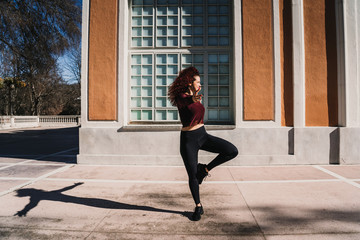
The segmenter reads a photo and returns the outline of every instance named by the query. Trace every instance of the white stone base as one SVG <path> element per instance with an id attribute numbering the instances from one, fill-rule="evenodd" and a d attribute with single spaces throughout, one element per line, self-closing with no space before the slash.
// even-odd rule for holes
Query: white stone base
<path id="1" fill-rule="evenodd" d="M 360 164 L 360 157 L 360 128 L 311 127 L 303 128 L 294 128 L 282 127 L 280 128 L 240 128 L 217 130 L 207 130 L 209 134 L 217 136 L 232 142 L 239 149 L 239 155 L 226 165 L 255 165 L 320 164 Z M 183 165 L 179 151 L 180 145 L 179 140 L 181 131 L 177 130 L 128 130 L 113 128 L 82 128 L 80 130 L 80 152 L 78 159 L 78 164 L 110 164 L 133 165 Z M 209 162 L 216 155 L 211 153 L 199 151 L 199 162 Z"/>

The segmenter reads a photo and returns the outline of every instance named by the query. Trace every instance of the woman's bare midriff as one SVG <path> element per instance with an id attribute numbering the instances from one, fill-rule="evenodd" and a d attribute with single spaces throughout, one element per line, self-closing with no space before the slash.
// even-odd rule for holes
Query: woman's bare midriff
<path id="1" fill-rule="evenodd" d="M 193 126 L 184 127 L 180 130 L 183 131 L 192 131 L 197 129 L 205 125 L 202 123 L 200 124 L 195 125 Z"/>

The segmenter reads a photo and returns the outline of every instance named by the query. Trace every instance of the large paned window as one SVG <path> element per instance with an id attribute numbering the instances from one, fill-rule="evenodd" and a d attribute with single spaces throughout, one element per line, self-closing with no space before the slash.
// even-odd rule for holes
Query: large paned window
<path id="1" fill-rule="evenodd" d="M 201 92 L 204 96 L 203 103 L 206 109 L 205 118 L 206 123 L 231 123 L 233 119 L 232 108 L 232 72 L 230 64 L 232 57 L 231 28 L 231 0 L 133 0 L 131 7 L 131 26 L 130 57 L 131 68 L 130 93 L 130 122 L 176 122 L 180 121 L 176 107 L 172 107 L 167 98 L 168 86 L 173 82 L 180 70 L 193 65 L 199 70 L 203 88 Z"/>

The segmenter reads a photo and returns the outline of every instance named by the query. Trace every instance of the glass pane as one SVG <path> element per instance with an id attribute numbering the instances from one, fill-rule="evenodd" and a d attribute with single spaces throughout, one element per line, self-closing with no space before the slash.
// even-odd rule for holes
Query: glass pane
<path id="1" fill-rule="evenodd" d="M 167 120 L 178 120 L 178 112 L 175 110 L 169 110 L 167 113 Z"/>
<path id="2" fill-rule="evenodd" d="M 192 35 L 192 27 L 183 27 L 182 30 L 182 34 L 185 35 Z"/>
<path id="3" fill-rule="evenodd" d="M 133 7 L 132 10 L 132 15 L 135 16 L 141 16 L 142 14 L 142 7 Z"/>
<path id="4" fill-rule="evenodd" d="M 156 98 L 156 107 L 166 107 L 166 98 Z"/>
<path id="5" fill-rule="evenodd" d="M 217 4 L 218 2 L 218 0 L 208 0 L 208 4 Z M 223 2 L 224 2 L 224 1 L 223 0 Z"/>
<path id="6" fill-rule="evenodd" d="M 141 96 L 141 88 L 139 87 L 131 87 L 131 95 L 132 97 Z"/>
<path id="7" fill-rule="evenodd" d="M 216 97 L 210 97 L 208 98 L 209 102 L 209 107 L 218 107 L 218 98 Z"/>
<path id="8" fill-rule="evenodd" d="M 157 30 L 157 35 L 160 36 L 166 36 L 167 34 L 167 28 L 165 27 L 158 27 Z"/>
<path id="9" fill-rule="evenodd" d="M 153 3 L 153 0 L 144 0 L 143 3 L 145 5 L 153 5 L 154 1 Z"/>
<path id="10" fill-rule="evenodd" d="M 220 24 L 223 25 L 228 25 L 229 23 L 229 17 L 227 16 L 220 16 L 220 17 L 219 21 L 220 19 Z"/>
<path id="11" fill-rule="evenodd" d="M 222 63 L 229 63 L 229 55 L 227 54 L 220 54 L 219 57 L 219 62 Z"/>
<path id="12" fill-rule="evenodd" d="M 229 87 L 220 87 L 219 90 L 220 96 L 229 96 Z"/>
<path id="13" fill-rule="evenodd" d="M 213 25 L 217 25 L 218 23 L 218 16 L 209 16 L 208 19 L 208 24 Z"/>
<path id="14" fill-rule="evenodd" d="M 166 42 L 167 38 L 166 37 L 164 38 L 159 38 L 161 37 L 157 38 L 157 46 L 161 46 L 159 47 L 163 46 L 166 46 Z"/>
<path id="15" fill-rule="evenodd" d="M 168 85 L 172 84 L 175 79 L 176 79 L 177 75 L 172 75 L 174 76 L 168 76 L 167 81 L 167 85 Z"/>
<path id="16" fill-rule="evenodd" d="M 182 44 L 184 46 L 191 46 L 192 44 L 192 38 L 190 37 L 183 37 Z"/>
<path id="17" fill-rule="evenodd" d="M 142 24 L 142 18 L 140 17 L 133 17 L 132 20 L 132 25 L 135 26 L 141 26 Z"/>
<path id="18" fill-rule="evenodd" d="M 219 70 L 220 74 L 228 74 L 229 72 L 229 65 L 220 65 L 220 69 Z"/>
<path id="19" fill-rule="evenodd" d="M 211 14 L 217 14 L 217 12 L 218 6 L 208 6 L 208 13 Z"/>
<path id="20" fill-rule="evenodd" d="M 168 35 L 170 35 L 177 36 L 178 34 L 178 28 L 176 27 L 168 27 Z"/>
<path id="21" fill-rule="evenodd" d="M 146 47 L 152 46 L 152 38 L 143 38 L 143 46 Z"/>
<path id="22" fill-rule="evenodd" d="M 177 46 L 178 44 L 178 38 L 176 37 L 169 37 L 168 39 L 167 46 Z"/>
<path id="23" fill-rule="evenodd" d="M 209 120 L 217 120 L 218 118 L 218 111 L 216 110 L 208 110 L 208 116 Z"/>
<path id="24" fill-rule="evenodd" d="M 182 3 L 185 4 L 192 4 L 192 0 L 182 0 Z"/>
<path id="25" fill-rule="evenodd" d="M 192 63 L 192 56 L 190 55 L 184 55 L 183 53 L 182 58 L 182 62 L 183 64 L 188 63 Z"/>
<path id="26" fill-rule="evenodd" d="M 157 10 L 157 14 L 160 15 L 167 15 L 167 8 L 165 7 L 158 7 Z"/>
<path id="27" fill-rule="evenodd" d="M 203 59 L 203 55 L 201 54 L 194 54 L 194 63 L 203 63 L 204 62 Z"/>
<path id="28" fill-rule="evenodd" d="M 218 33 L 218 27 L 208 27 L 208 34 L 211 35 L 217 35 Z"/>
<path id="29" fill-rule="evenodd" d="M 133 3 L 133 5 L 142 5 L 142 0 L 134 0 Z"/>
<path id="30" fill-rule="evenodd" d="M 195 63 L 194 67 L 198 70 L 200 74 L 203 74 L 204 73 L 204 69 L 203 65 L 196 65 Z"/>
<path id="31" fill-rule="evenodd" d="M 195 27 L 193 28 L 194 34 L 195 35 L 203 35 L 203 27 Z"/>
<path id="32" fill-rule="evenodd" d="M 132 75 L 140 75 L 141 73 L 141 66 L 134 66 L 130 67 L 132 68 Z"/>
<path id="33" fill-rule="evenodd" d="M 152 55 L 143 55 L 142 58 L 142 64 L 152 64 Z"/>
<path id="34" fill-rule="evenodd" d="M 229 98 L 225 98 L 223 97 L 221 98 L 220 99 L 220 106 L 223 107 L 229 107 Z"/>
<path id="35" fill-rule="evenodd" d="M 178 0 L 168 0 L 168 4 L 178 4 Z"/>
<path id="36" fill-rule="evenodd" d="M 144 7 L 143 10 L 143 15 L 152 15 L 153 13 L 153 8 L 151 7 Z"/>
<path id="37" fill-rule="evenodd" d="M 145 86 L 152 86 L 152 77 L 150 76 L 143 76 L 142 79 L 142 85 Z"/>
<path id="38" fill-rule="evenodd" d="M 142 107 L 152 107 L 152 98 L 142 98 L 142 105 L 141 103 Z"/>
<path id="39" fill-rule="evenodd" d="M 184 15 L 188 14 L 192 14 L 192 7 L 190 6 L 186 6 L 182 7 L 182 12 Z"/>
<path id="40" fill-rule="evenodd" d="M 157 110 L 156 113 L 156 120 L 166 120 L 166 111 L 165 110 L 161 111 L 162 110 Z"/>
<path id="41" fill-rule="evenodd" d="M 142 93 L 141 94 L 143 97 L 152 96 L 152 87 L 142 87 Z"/>
<path id="42" fill-rule="evenodd" d="M 167 17 L 157 17 L 157 23 L 159 26 L 164 25 L 168 24 L 167 23 Z"/>
<path id="43" fill-rule="evenodd" d="M 217 74 L 218 72 L 218 66 L 216 65 L 209 65 L 209 74 Z"/>
<path id="44" fill-rule="evenodd" d="M 229 35 L 229 28 L 227 27 L 221 27 L 219 33 L 221 35 Z"/>
<path id="45" fill-rule="evenodd" d="M 166 66 L 157 66 L 156 69 L 157 69 L 156 73 L 158 74 L 162 74 L 165 75 L 166 73 Z"/>
<path id="46" fill-rule="evenodd" d="M 203 4 L 204 2 L 204 0 L 194 0 L 194 4 Z"/>
<path id="47" fill-rule="evenodd" d="M 141 78 L 139 77 L 131 77 L 131 85 L 134 86 L 140 86 L 141 84 Z"/>
<path id="48" fill-rule="evenodd" d="M 165 76 L 158 76 L 157 79 L 156 84 L 159 85 L 164 85 L 165 87 L 166 83 L 167 85 L 166 78 Z"/>
<path id="49" fill-rule="evenodd" d="M 229 6 L 220 6 L 219 11 L 220 14 L 229 14 Z"/>
<path id="50" fill-rule="evenodd" d="M 218 87 L 208 87 L 208 95 L 211 96 L 218 96 Z"/>
<path id="51" fill-rule="evenodd" d="M 141 120 L 141 111 L 139 110 L 132 110 L 131 113 L 131 120 Z"/>
<path id="52" fill-rule="evenodd" d="M 221 46 L 228 46 L 230 42 L 229 37 L 220 37 L 219 41 Z"/>
<path id="53" fill-rule="evenodd" d="M 144 37 L 148 36 L 152 36 L 152 27 L 144 27 L 143 30 L 143 36 L 146 36 Z"/>
<path id="54" fill-rule="evenodd" d="M 152 73 L 152 66 L 151 65 L 149 66 L 143 66 L 142 69 L 142 75 L 151 75 Z"/>
<path id="55" fill-rule="evenodd" d="M 201 16 L 195 16 L 194 19 L 194 25 L 202 25 L 203 23 L 203 17 Z"/>
<path id="56" fill-rule="evenodd" d="M 184 16 L 183 18 L 182 16 L 183 24 L 184 25 L 191 25 L 192 23 L 192 17 L 190 16 Z"/>
<path id="57" fill-rule="evenodd" d="M 141 27 L 133 27 L 132 30 L 132 36 L 141 36 L 142 35 L 142 31 Z"/>
<path id="58" fill-rule="evenodd" d="M 220 78 L 220 82 L 219 80 L 220 84 L 221 85 L 229 85 L 229 75 L 221 75 Z"/>
<path id="59" fill-rule="evenodd" d="M 209 85 L 217 85 L 218 83 L 218 79 L 217 75 L 209 75 L 208 79 L 209 81 Z"/>
<path id="60" fill-rule="evenodd" d="M 170 65 L 169 67 L 168 65 L 167 74 L 177 74 L 178 70 L 177 69 L 177 65 Z"/>
<path id="61" fill-rule="evenodd" d="M 152 120 L 152 111 L 150 110 L 143 110 L 142 113 L 141 119 L 144 120 Z"/>
<path id="62" fill-rule="evenodd" d="M 210 54 L 209 53 L 208 58 L 209 63 L 218 63 L 218 55 L 216 54 Z"/>
<path id="63" fill-rule="evenodd" d="M 177 61 L 178 58 L 176 54 L 169 54 L 168 57 L 168 63 L 171 64 L 177 64 L 178 60 Z"/>
<path id="64" fill-rule="evenodd" d="M 143 20 L 143 25 L 147 25 L 152 26 L 153 24 L 152 17 L 144 17 Z"/>
<path id="65" fill-rule="evenodd" d="M 194 40 L 194 45 L 197 46 L 202 46 L 203 44 L 203 38 L 201 37 L 195 37 Z"/>
<path id="66" fill-rule="evenodd" d="M 176 16 L 172 17 L 168 17 L 168 25 L 177 25 L 178 23 L 178 17 Z"/>
<path id="67" fill-rule="evenodd" d="M 134 64 L 141 64 L 141 55 L 132 55 L 131 59 L 132 59 L 131 63 Z"/>
<path id="68" fill-rule="evenodd" d="M 217 37 L 209 37 L 208 40 L 208 45 L 211 46 L 217 46 L 218 45 L 218 41 Z"/>
<path id="69" fill-rule="evenodd" d="M 131 107 L 141 107 L 141 98 L 131 98 Z"/>
<path id="70" fill-rule="evenodd" d="M 132 38 L 131 45 L 134 47 L 141 47 L 141 38 Z"/>
<path id="71" fill-rule="evenodd" d="M 168 14 L 171 15 L 177 15 L 178 11 L 178 8 L 176 7 L 169 7 L 168 10 Z"/>
<path id="72" fill-rule="evenodd" d="M 156 96 L 160 97 L 161 96 L 165 97 L 167 95 L 166 90 L 167 90 L 166 87 L 157 87 L 156 90 Z"/>
<path id="73" fill-rule="evenodd" d="M 230 118 L 229 110 L 221 110 L 219 111 L 220 119 L 221 120 L 229 120 Z"/>
<path id="74" fill-rule="evenodd" d="M 204 10 L 203 6 L 194 6 L 194 14 L 203 14 Z"/>
<path id="75" fill-rule="evenodd" d="M 166 64 L 166 55 L 164 54 L 158 54 L 156 58 L 156 60 L 157 64 Z"/>

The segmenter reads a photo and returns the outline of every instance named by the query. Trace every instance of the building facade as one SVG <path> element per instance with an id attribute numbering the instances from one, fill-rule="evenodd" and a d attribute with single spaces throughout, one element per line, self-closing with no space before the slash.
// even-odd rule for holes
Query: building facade
<path id="1" fill-rule="evenodd" d="M 355 0 L 107 0 L 83 0 L 82 74 L 82 115 L 80 133 L 80 152 L 77 159 L 79 164 L 103 164 L 182 165 L 179 151 L 180 123 L 177 111 L 167 100 L 167 89 L 182 68 L 194 66 L 201 72 L 203 103 L 206 109 L 205 122 L 207 132 L 226 139 L 237 145 L 240 154 L 228 164 L 237 165 L 302 164 L 360 164 L 360 2 Z M 200 151 L 199 162 L 206 162 L 215 155 Z"/>

